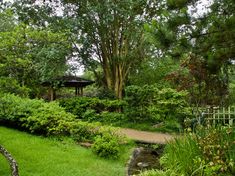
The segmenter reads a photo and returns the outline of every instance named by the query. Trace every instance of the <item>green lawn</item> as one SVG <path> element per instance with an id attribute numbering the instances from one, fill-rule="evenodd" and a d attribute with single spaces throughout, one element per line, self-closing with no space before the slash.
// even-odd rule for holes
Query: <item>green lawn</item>
<path id="1" fill-rule="evenodd" d="M 122 153 L 121 159 L 117 160 L 113 160 L 103 159 L 98 157 L 92 153 L 90 149 L 86 149 L 81 147 L 77 145 L 73 142 L 68 140 L 63 141 L 59 141 L 43 137 L 31 135 L 26 133 L 4 127 L 0 127 L 0 144 L 4 146 L 13 156 L 17 160 L 19 167 L 20 176 L 120 176 L 125 175 L 125 165 L 129 157 L 130 153 L 130 148 L 126 148 Z M 0 154 L 0 176 L 9 176 L 10 172 L 8 164 L 6 160 Z"/>

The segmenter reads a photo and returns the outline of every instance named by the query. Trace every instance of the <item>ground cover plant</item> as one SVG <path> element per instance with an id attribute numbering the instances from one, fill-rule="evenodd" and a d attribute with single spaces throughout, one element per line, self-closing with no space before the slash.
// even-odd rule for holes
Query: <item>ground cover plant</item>
<path id="1" fill-rule="evenodd" d="M 163 155 L 160 160 L 161 160 L 162 170 L 154 171 L 149 171 L 141 174 L 144 176 L 158 175 L 162 176 L 173 175 L 178 175 L 205 176 L 214 176 L 218 175 L 227 176 L 233 176 L 235 173 L 235 128 L 231 127 L 226 127 L 208 128 L 204 127 L 195 134 L 188 134 L 175 140 L 170 142 L 166 147 Z"/>
<path id="2" fill-rule="evenodd" d="M 68 138 L 59 141 L 54 138 L 46 138 L 41 136 L 37 136 L 16 130 L 0 126 L 0 142 L 12 155 L 18 163 L 19 167 L 19 174 L 23 176 L 31 175 L 34 176 L 56 176 L 54 175 L 63 176 L 124 176 L 125 168 L 126 161 L 128 160 L 130 153 L 130 148 L 123 148 L 119 159 L 114 160 L 112 159 L 107 160 L 99 157 L 93 154 L 91 150 L 79 146 L 72 140 Z M 0 175 L 5 176 L 10 175 L 10 169 L 8 164 L 6 160 L 0 154 Z"/>

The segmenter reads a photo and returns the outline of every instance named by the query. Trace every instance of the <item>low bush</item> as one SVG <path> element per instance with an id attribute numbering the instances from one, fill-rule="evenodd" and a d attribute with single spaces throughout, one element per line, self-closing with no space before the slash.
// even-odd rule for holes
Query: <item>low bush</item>
<path id="1" fill-rule="evenodd" d="M 120 123 L 124 121 L 125 121 L 125 117 L 124 114 L 120 113 L 114 112 L 103 111 L 99 116 L 101 122 L 109 124 L 116 123 L 120 122 Z"/>
<path id="2" fill-rule="evenodd" d="M 95 139 L 95 141 L 92 147 L 93 152 L 97 154 L 98 156 L 106 158 L 118 158 L 118 157 L 120 154 L 121 149 L 120 148 L 120 143 L 119 138 L 113 136 L 112 134 L 108 133 L 103 133 L 103 135 L 97 136 Z"/>
<path id="3" fill-rule="evenodd" d="M 64 128 L 58 128 L 58 126 L 63 126 L 64 123 L 68 122 L 72 122 L 75 118 L 73 115 L 68 113 L 64 111 L 64 109 L 59 106 L 58 103 L 52 102 L 50 103 L 43 103 L 39 108 L 34 110 L 32 114 L 28 117 L 22 118 L 23 124 L 26 128 L 30 130 L 30 132 L 34 133 L 34 132 L 43 134 L 52 135 L 66 134 L 68 133 L 68 129 Z"/>
<path id="4" fill-rule="evenodd" d="M 22 118 L 28 117 L 34 113 L 38 108 L 42 106 L 44 102 L 41 100 L 31 100 L 27 98 L 21 98 L 17 96 L 10 94 L 1 94 L 0 99 L 0 119 L 8 120 L 13 122 L 22 123 Z"/>
<path id="5" fill-rule="evenodd" d="M 58 126 L 66 121 L 72 121 L 76 118 L 72 114 L 66 113 L 64 109 L 58 105 L 59 104 L 54 102 L 46 103 L 42 100 L 23 98 L 10 94 L 3 94 L 0 99 L 1 104 L 0 107 L 0 119 L 16 123 L 21 126 L 33 133 L 37 133 L 49 135 L 52 134 L 64 134 L 66 129 L 60 131 L 56 131 L 57 127 Z"/>
<path id="6" fill-rule="evenodd" d="M 21 98 L 17 96 L 10 94 L 4 94 L 0 96 L 0 120 L 7 122 L 11 122 L 17 124 L 32 133 L 47 135 L 59 136 L 63 135 L 71 136 L 74 140 L 79 141 L 95 141 L 94 147 L 94 151 L 100 156 L 105 157 L 111 157 L 108 155 L 113 155 L 115 159 L 119 153 L 119 149 L 122 138 L 116 131 L 116 129 L 111 128 L 103 126 L 99 123 L 92 123 L 84 122 L 78 119 L 76 119 L 74 115 L 66 112 L 64 108 L 59 106 L 60 105 L 56 102 L 45 103 L 43 100 L 34 100 L 26 98 Z M 101 146 L 101 141 L 105 142 L 108 146 Z M 117 146 L 115 142 L 118 142 Z"/>
<path id="7" fill-rule="evenodd" d="M 103 109 L 103 105 L 101 103 L 100 105 L 100 100 L 98 98 L 80 97 L 73 97 L 75 98 L 59 99 L 58 101 L 60 106 L 64 107 L 66 111 L 73 114 L 78 118 L 82 119 L 83 118 L 83 114 L 89 109 L 93 109 L 97 112 L 102 111 L 99 109 Z"/>

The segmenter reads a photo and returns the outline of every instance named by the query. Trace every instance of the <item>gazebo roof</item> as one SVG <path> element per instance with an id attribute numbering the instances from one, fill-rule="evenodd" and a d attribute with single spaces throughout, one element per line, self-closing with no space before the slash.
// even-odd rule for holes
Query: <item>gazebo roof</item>
<path id="1" fill-rule="evenodd" d="M 50 80 L 42 82 L 42 85 L 45 86 L 51 86 L 55 84 L 60 87 L 84 87 L 90 85 L 94 83 L 94 81 L 88 80 L 80 77 L 74 76 L 64 76 L 60 77 Z"/>

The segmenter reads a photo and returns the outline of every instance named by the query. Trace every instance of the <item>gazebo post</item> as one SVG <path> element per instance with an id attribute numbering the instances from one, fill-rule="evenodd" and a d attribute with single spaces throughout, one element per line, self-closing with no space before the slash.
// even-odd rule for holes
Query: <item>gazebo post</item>
<path id="1" fill-rule="evenodd" d="M 50 87 L 49 90 L 50 101 L 52 101 L 56 99 L 56 92 L 54 88 L 52 87 Z"/>
<path id="2" fill-rule="evenodd" d="M 75 87 L 75 96 L 79 95 L 78 94 L 78 87 Z"/>
<path id="3" fill-rule="evenodd" d="M 83 87 L 81 87 L 80 90 L 81 90 L 81 94 L 79 95 L 83 96 Z"/>

